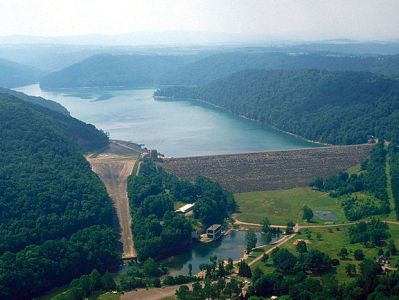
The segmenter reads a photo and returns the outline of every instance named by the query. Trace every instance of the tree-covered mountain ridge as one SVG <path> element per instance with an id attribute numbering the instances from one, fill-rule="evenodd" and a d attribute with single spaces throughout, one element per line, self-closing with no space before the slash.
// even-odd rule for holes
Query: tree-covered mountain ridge
<path id="1" fill-rule="evenodd" d="M 88 124 L 70 116 L 68 110 L 56 102 L 39 97 L 28 96 L 26 94 L 7 89 L 0 88 L 0 99 L 9 102 L 14 102 L 15 107 L 19 107 L 22 109 L 30 109 L 36 113 L 40 113 L 42 120 L 51 123 L 51 127 L 78 147 L 82 151 L 93 151 L 107 146 L 109 142 L 108 136 L 102 131 L 97 129 L 94 125 Z"/>
<path id="2" fill-rule="evenodd" d="M 94 127 L 71 117 L 22 100 L 13 95 L 0 93 L 0 278 L 0 299 L 30 299 L 53 287 L 65 284 L 76 277 L 89 272 L 95 268 L 101 272 L 118 269 L 120 261 L 120 248 L 118 231 L 114 227 L 114 210 L 105 188 L 98 177 L 92 172 L 89 164 L 82 155 L 82 151 L 86 151 L 107 145 L 108 137 Z"/>
<path id="3" fill-rule="evenodd" d="M 38 82 L 43 75 L 45 75 L 43 71 L 36 68 L 0 58 L 0 86 L 10 88 L 32 84 Z"/>
<path id="4" fill-rule="evenodd" d="M 154 86 L 157 84 L 160 74 L 167 73 L 176 68 L 193 61 L 196 56 L 188 55 L 161 55 L 127 54 L 97 54 L 76 63 L 63 69 L 49 74 L 40 80 L 40 87 L 49 89 L 87 87 L 104 87 L 108 86 L 121 87 L 143 87 Z"/>
<path id="5" fill-rule="evenodd" d="M 248 70 L 239 72 L 199 87 L 171 87 L 159 89 L 154 93 L 154 97 L 165 97 L 179 99 L 193 99 L 200 100 L 227 110 L 236 115 L 251 119 L 261 123 L 311 140 L 332 144 L 358 144 L 367 142 L 369 136 L 375 136 L 381 139 L 396 140 L 399 135 L 399 81 L 395 78 L 367 72 L 315 70 Z"/>

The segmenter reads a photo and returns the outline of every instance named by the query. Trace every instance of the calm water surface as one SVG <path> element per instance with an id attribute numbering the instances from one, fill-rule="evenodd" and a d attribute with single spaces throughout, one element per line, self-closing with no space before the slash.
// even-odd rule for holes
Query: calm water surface
<path id="1" fill-rule="evenodd" d="M 53 91 L 45 91 L 40 89 L 39 85 L 32 85 L 16 89 L 32 96 L 39 96 L 58 102 L 67 108 L 74 117 L 92 124 L 110 133 L 111 138 L 131 141 L 144 144 L 149 148 L 155 148 L 165 155 L 174 157 L 264 151 L 313 147 L 318 146 L 249 121 L 239 118 L 217 109 L 191 101 L 156 101 L 153 97 L 154 89 L 117 90 L 103 89 L 84 89 Z M 220 259 L 239 259 L 243 255 L 245 240 L 245 231 L 235 231 L 218 241 L 208 244 L 195 244 L 192 249 L 163 261 L 169 268 L 172 275 L 188 274 L 188 264 L 192 264 L 194 273 L 198 272 L 200 264 L 209 263 L 209 256 L 216 256 Z M 259 233 L 258 238 L 259 242 L 264 243 Z"/>
<path id="2" fill-rule="evenodd" d="M 188 272 L 188 265 L 192 263 L 192 271 L 194 275 L 200 271 L 199 265 L 204 264 L 210 264 L 210 256 L 217 256 L 218 260 L 231 258 L 234 260 L 238 260 L 243 256 L 245 248 L 245 231 L 232 231 L 231 233 L 214 242 L 206 244 L 200 243 L 195 244 L 191 249 L 183 253 L 169 258 L 162 261 L 164 265 L 168 267 L 170 274 L 174 276 L 182 274 L 187 276 Z M 266 244 L 261 234 L 257 232 L 258 244 L 256 245 L 262 245 Z M 275 237 L 271 240 L 273 242 L 280 237 Z"/>
<path id="3" fill-rule="evenodd" d="M 50 91 L 41 90 L 39 85 L 31 85 L 16 89 L 30 95 L 39 96 L 58 102 L 67 108 L 74 117 L 95 125 L 99 128 L 110 133 L 110 138 L 132 141 L 158 150 L 167 156 L 177 157 L 216 154 L 237 153 L 315 147 L 315 145 L 247 120 L 236 117 L 230 114 L 193 101 L 157 101 L 153 99 L 154 89 L 142 89 L 128 90 L 124 89 L 112 90 L 103 88 Z"/>

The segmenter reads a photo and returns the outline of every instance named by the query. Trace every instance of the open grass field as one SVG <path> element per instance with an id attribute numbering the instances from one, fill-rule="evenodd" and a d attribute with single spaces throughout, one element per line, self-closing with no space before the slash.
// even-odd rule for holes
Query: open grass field
<path id="1" fill-rule="evenodd" d="M 297 188 L 285 190 L 279 190 L 259 192 L 239 193 L 234 195 L 240 211 L 234 216 L 239 220 L 243 222 L 260 223 L 264 217 L 268 217 L 271 223 L 277 225 L 286 225 L 289 220 L 300 224 L 306 224 L 302 217 L 302 210 L 304 205 L 308 206 L 314 211 L 318 210 L 335 212 L 337 219 L 333 222 L 340 223 L 347 222 L 338 199 L 330 197 L 328 194 L 313 190 L 307 187 L 305 188 Z M 328 221 L 319 219 L 315 216 L 314 223 L 323 224 Z"/>
<path id="2" fill-rule="evenodd" d="M 354 279 L 346 275 L 345 271 L 345 266 L 350 263 L 357 266 L 361 263 L 353 258 L 353 252 L 357 249 L 361 249 L 364 253 L 366 258 L 372 259 L 374 260 L 377 256 L 378 248 L 365 248 L 360 244 L 350 244 L 346 231 L 347 225 L 335 228 L 313 228 L 310 230 L 311 234 L 310 244 L 308 244 L 308 250 L 317 249 L 330 255 L 331 258 L 338 258 L 337 254 L 343 246 L 348 249 L 349 255 L 346 260 L 340 260 L 340 264 L 336 268 L 336 276 L 339 282 L 349 282 Z M 297 254 L 295 248 L 294 242 L 298 239 L 307 239 L 305 232 L 302 230 L 301 234 L 299 234 L 290 241 L 281 246 L 283 248 L 287 248 L 293 253 Z M 271 258 L 266 264 L 260 261 L 256 263 L 253 267 L 254 268 L 258 267 L 265 272 L 272 272 L 273 270 Z M 399 239 L 399 225 L 389 225 L 389 230 L 392 238 L 397 242 Z M 393 267 L 399 259 L 399 255 L 395 257 L 391 257 L 391 264 Z M 318 240 L 318 233 L 320 238 Z"/>
<path id="3" fill-rule="evenodd" d="M 96 299 L 103 300 L 118 300 L 120 299 L 120 295 L 118 294 L 114 294 L 107 292 L 109 293 L 102 294 L 100 295 L 96 298 L 94 299 L 98 300 Z"/>

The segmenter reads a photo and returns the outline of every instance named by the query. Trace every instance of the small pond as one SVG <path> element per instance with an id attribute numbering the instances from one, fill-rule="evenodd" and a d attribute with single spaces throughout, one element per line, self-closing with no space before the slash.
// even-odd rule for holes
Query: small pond
<path id="1" fill-rule="evenodd" d="M 231 258 L 234 260 L 239 260 L 243 255 L 245 248 L 245 239 L 246 231 L 241 231 L 233 230 L 228 235 L 224 236 L 218 240 L 210 243 L 195 243 L 192 248 L 178 255 L 170 257 L 162 261 L 162 262 L 169 270 L 170 275 L 176 276 L 181 274 L 186 275 L 188 274 L 188 265 L 192 263 L 192 271 L 194 275 L 200 271 L 199 267 L 201 264 L 210 263 L 209 257 L 213 256 L 217 256 L 218 260 Z M 266 244 L 262 234 L 258 232 L 257 235 L 258 241 L 257 246 Z M 272 238 L 272 243 L 279 239 L 279 235 Z"/>

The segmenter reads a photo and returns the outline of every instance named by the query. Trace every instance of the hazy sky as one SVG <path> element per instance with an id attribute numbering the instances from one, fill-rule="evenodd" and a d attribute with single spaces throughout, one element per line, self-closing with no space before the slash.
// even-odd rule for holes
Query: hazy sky
<path id="1" fill-rule="evenodd" d="M 141 31 L 167 31 L 171 30 L 202 31 L 242 33 L 259 33 L 263 35 L 285 38 L 317 39 L 336 38 L 371 39 L 384 39 L 399 38 L 399 0 L 142 0 L 0 0 L 0 35 L 42 35 L 47 36 L 76 35 L 92 33 L 111 34 Z"/>

